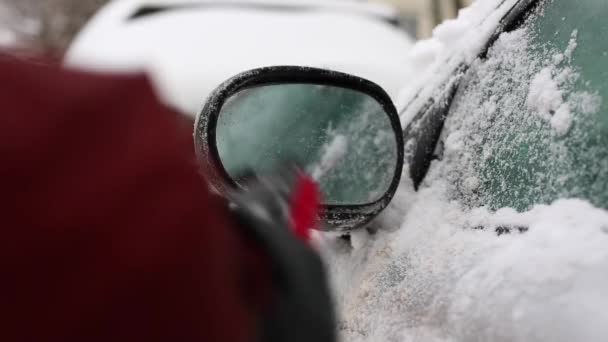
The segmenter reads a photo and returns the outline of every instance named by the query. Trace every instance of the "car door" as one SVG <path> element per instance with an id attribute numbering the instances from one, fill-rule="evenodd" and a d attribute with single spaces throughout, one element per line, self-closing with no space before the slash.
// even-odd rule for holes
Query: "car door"
<path id="1" fill-rule="evenodd" d="M 412 159 L 410 172 L 417 184 L 421 182 L 445 181 L 448 196 L 470 207 L 484 206 L 494 210 L 507 206 L 522 212 L 537 204 L 548 204 L 560 198 L 582 198 L 599 207 L 608 208 L 608 112 L 604 100 L 608 94 L 608 37 L 597 32 L 605 32 L 608 27 L 604 19 L 608 13 L 608 3 L 600 0 L 542 0 L 532 2 L 502 30 L 486 51 L 471 64 L 457 69 L 461 76 L 445 93 L 444 100 L 430 108 L 436 113 L 427 116 L 426 125 L 410 125 L 405 134 L 429 130 L 440 137 L 436 145 L 427 134 L 424 152 L 426 163 L 439 158 L 429 173 Z"/>

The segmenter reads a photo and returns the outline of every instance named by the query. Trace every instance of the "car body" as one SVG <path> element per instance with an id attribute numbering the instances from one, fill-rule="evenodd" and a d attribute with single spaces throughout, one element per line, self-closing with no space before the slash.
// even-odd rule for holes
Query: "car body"
<path id="1" fill-rule="evenodd" d="M 410 37 L 397 25 L 398 14 L 388 6 L 351 1 L 339 1 L 297 0 L 288 2 L 275 0 L 182 0 L 115 0 L 102 9 L 84 28 L 68 51 L 65 62 L 70 66 L 105 71 L 127 71 L 140 70 L 149 72 L 161 95 L 167 103 L 192 116 L 200 110 L 208 94 L 223 81 L 245 70 L 272 65 L 296 65 L 325 68 L 357 75 L 378 83 L 392 95 L 396 96 L 407 80 L 408 69 L 406 56 L 412 43 Z"/>

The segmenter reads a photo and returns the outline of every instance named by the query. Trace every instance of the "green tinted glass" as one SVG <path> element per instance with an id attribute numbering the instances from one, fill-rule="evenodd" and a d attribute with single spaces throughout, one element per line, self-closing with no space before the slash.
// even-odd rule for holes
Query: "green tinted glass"
<path id="1" fill-rule="evenodd" d="M 463 81 L 450 110 L 444 136 L 444 158 L 448 160 L 442 174 L 450 180 L 452 195 L 472 206 L 488 206 L 494 209 L 508 207 L 525 210 L 538 203 L 549 203 L 558 198 L 584 198 L 601 207 L 608 208 L 608 109 L 604 100 L 608 98 L 608 34 L 608 0 L 544 0 L 520 29 L 502 35 L 490 50 L 486 59 L 475 62 Z"/>
<path id="2" fill-rule="evenodd" d="M 219 156 L 228 174 L 234 179 L 238 179 L 240 175 L 251 171 L 262 174 L 275 171 L 284 161 L 295 161 L 304 167 L 319 183 L 324 195 L 324 204 L 369 204 L 379 199 L 388 191 L 395 172 L 397 159 L 397 145 L 389 117 L 379 103 L 369 95 L 346 88 L 308 84 L 280 84 L 257 87 L 241 91 L 229 98 L 220 111 L 216 133 L 216 139 Z"/>

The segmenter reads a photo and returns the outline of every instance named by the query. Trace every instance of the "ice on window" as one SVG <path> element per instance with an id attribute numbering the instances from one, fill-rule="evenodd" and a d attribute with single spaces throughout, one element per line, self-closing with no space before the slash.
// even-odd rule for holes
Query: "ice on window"
<path id="1" fill-rule="evenodd" d="M 583 197 L 600 204 L 606 202 L 604 193 L 606 174 L 601 165 L 606 152 L 590 129 L 600 108 L 602 99 L 580 74 L 580 68 L 573 59 L 577 46 L 578 29 L 571 32 L 563 50 L 541 40 L 533 27 L 525 27 L 501 35 L 489 52 L 487 58 L 476 60 L 460 85 L 447 119 L 443 138 L 445 163 L 439 166 L 440 177 L 451 180 L 450 195 L 471 206 L 510 207 L 525 210 L 535 203 L 548 203 L 560 197 Z M 470 182 L 473 177 L 477 182 Z"/>

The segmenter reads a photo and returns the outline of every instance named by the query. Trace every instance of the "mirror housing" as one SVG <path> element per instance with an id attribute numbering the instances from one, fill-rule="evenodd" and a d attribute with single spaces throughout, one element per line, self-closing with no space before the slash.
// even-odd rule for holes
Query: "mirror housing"
<path id="1" fill-rule="evenodd" d="M 244 91 L 268 86 L 291 85 L 317 85 L 343 89 L 362 94 L 376 102 L 378 107 L 387 117 L 387 125 L 392 131 L 396 150 L 394 152 L 394 171 L 385 192 L 371 202 L 363 204 L 357 203 L 323 204 L 319 217 L 327 225 L 320 229 L 334 231 L 347 231 L 360 227 L 374 218 L 386 207 L 394 195 L 399 183 L 403 166 L 404 152 L 402 131 L 396 110 L 390 98 L 381 87 L 370 81 L 354 76 L 333 71 L 314 68 L 293 66 L 276 66 L 256 69 L 244 72 L 228 80 L 211 93 L 204 107 L 197 117 L 194 135 L 195 148 L 198 160 L 203 171 L 211 185 L 220 195 L 225 195 L 230 191 L 240 187 L 237 181 L 232 178 L 224 166 L 217 144 L 218 122 L 225 104 L 237 94 Z"/>

